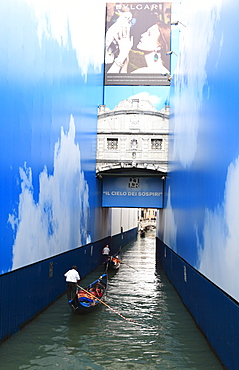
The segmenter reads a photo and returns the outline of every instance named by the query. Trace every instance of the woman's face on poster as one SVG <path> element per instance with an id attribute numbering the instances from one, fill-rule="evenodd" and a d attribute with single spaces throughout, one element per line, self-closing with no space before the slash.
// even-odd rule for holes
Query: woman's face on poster
<path id="1" fill-rule="evenodd" d="M 153 25 L 154 26 L 149 27 L 147 31 L 141 34 L 141 37 L 139 42 L 137 46 L 138 49 L 144 51 L 154 51 L 158 49 L 159 47 L 159 40 L 160 32 L 157 24 Z"/>

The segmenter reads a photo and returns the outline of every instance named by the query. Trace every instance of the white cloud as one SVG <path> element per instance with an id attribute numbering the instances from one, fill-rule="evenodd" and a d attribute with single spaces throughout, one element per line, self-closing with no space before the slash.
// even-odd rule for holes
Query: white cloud
<path id="1" fill-rule="evenodd" d="M 239 274 L 239 248 L 238 244 L 239 236 L 238 218 L 239 200 L 238 194 L 239 172 L 239 156 L 229 167 L 225 186 L 224 203 L 217 205 L 214 210 L 206 209 L 203 234 L 203 246 L 198 243 L 199 257 L 199 270 L 206 276 L 233 297 L 239 301 L 239 292 L 238 288 Z"/>
<path id="2" fill-rule="evenodd" d="M 34 190 L 32 182 L 32 169 L 25 165 L 20 169 L 21 191 L 17 213 L 9 215 L 8 220 L 16 234 L 16 236 L 13 247 L 13 259 L 12 268 L 15 269 L 49 257 L 78 246 L 86 244 L 90 241 L 90 236 L 86 234 L 88 229 L 89 207 L 89 192 L 88 185 L 84 177 L 84 173 L 81 169 L 80 152 L 79 146 L 75 142 L 75 126 L 73 117 L 71 117 L 70 122 L 69 132 L 64 133 L 62 128 L 60 140 L 55 144 L 54 157 L 54 170 L 53 175 L 49 175 L 46 166 L 39 176 L 39 181 L 40 187 L 38 199 L 38 204 L 34 200 Z"/>
<path id="3" fill-rule="evenodd" d="M 174 159 L 180 161 L 183 167 L 187 167 L 191 165 L 194 159 L 197 149 L 198 130 L 203 94 L 203 90 L 207 83 L 206 65 L 208 54 L 210 50 L 214 35 L 214 28 L 220 16 L 221 6 L 221 0 L 212 0 L 207 2 L 186 0 L 183 2 L 185 10 L 182 10 L 183 18 L 183 22 L 187 27 L 181 27 L 180 46 L 180 52 L 174 78 L 175 85 L 174 100 L 174 135 L 175 139 L 174 144 Z"/>
<path id="4" fill-rule="evenodd" d="M 104 39 L 105 25 L 104 21 L 105 17 L 105 0 L 99 0 L 83 1 L 81 0 L 40 0 L 25 0 L 29 7 L 33 10 L 37 24 L 37 30 L 40 46 L 43 38 L 53 39 L 59 43 L 59 45 L 67 48 L 71 45 L 75 51 L 79 66 L 82 70 L 82 74 L 86 76 L 90 65 L 94 66 L 96 71 L 100 71 L 104 58 Z"/>

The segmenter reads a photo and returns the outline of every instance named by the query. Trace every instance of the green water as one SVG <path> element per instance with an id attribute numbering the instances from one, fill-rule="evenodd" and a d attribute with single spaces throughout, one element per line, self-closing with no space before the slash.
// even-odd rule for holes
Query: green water
<path id="1" fill-rule="evenodd" d="M 67 304 L 66 294 L 32 322 L 0 346 L 0 369 L 8 370 L 23 369 L 76 369 L 80 370 L 125 369 L 153 370 L 158 369 L 199 369 L 203 370 L 222 369 L 222 366 L 195 325 L 173 288 L 162 271 L 155 271 L 155 238 L 153 234 L 148 234 L 146 238 L 139 238 L 122 251 L 121 258 L 126 264 L 122 264 L 118 273 L 110 273 L 107 294 L 105 303 L 128 319 L 134 320 L 137 322 L 127 321 L 113 311 L 102 305 L 94 312 L 85 316 L 77 316 L 73 314 Z M 81 285 L 85 286 L 94 279 L 103 271 L 101 267 L 82 280 Z M 137 271 L 127 265 L 134 267 Z"/>

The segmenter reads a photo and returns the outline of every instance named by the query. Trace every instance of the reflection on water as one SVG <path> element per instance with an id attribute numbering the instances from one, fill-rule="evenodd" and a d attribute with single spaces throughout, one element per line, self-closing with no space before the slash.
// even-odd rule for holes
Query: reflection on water
<path id="1" fill-rule="evenodd" d="M 125 317 L 136 321 L 136 323 L 125 320 L 111 310 L 102 305 L 97 311 L 85 316 L 77 316 L 73 314 L 67 304 L 65 295 L 26 327 L 0 346 L 0 369 L 8 370 L 23 369 L 76 369 L 80 370 L 103 369 L 150 369 L 200 369 L 207 370 L 223 368 L 196 327 L 190 316 L 182 304 L 177 294 L 166 278 L 163 272 L 155 270 L 155 235 L 148 233 L 145 239 L 140 238 L 122 251 L 120 258 L 134 269 L 122 264 L 118 272 L 110 274 L 107 294 L 105 302 L 115 310 Z M 84 287 L 102 272 L 101 267 L 85 278 L 81 283 Z"/>

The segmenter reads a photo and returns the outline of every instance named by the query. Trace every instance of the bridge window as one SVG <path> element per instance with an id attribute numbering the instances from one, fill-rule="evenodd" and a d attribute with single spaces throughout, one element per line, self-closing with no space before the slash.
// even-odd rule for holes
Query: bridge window
<path id="1" fill-rule="evenodd" d="M 115 150 L 118 149 L 118 141 L 117 137 L 116 139 L 109 138 L 111 139 L 107 138 L 107 149 L 111 150 Z"/>
<path id="2" fill-rule="evenodd" d="M 164 140 L 160 139 L 151 139 L 151 149 L 156 150 L 161 150 L 162 148 L 162 141 Z"/>
<path id="3" fill-rule="evenodd" d="M 137 140 L 136 139 L 132 139 L 131 142 L 131 148 L 133 149 L 137 149 L 138 145 Z"/>

